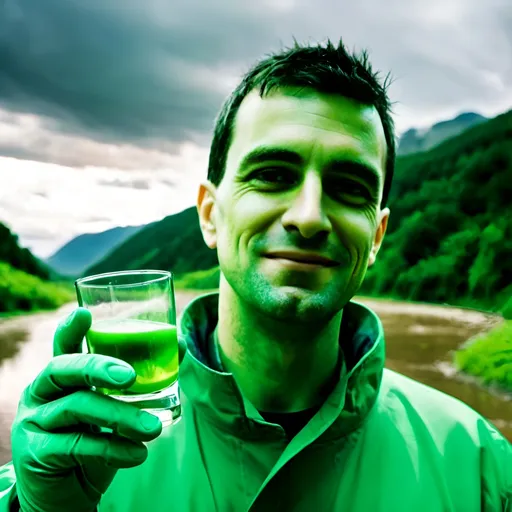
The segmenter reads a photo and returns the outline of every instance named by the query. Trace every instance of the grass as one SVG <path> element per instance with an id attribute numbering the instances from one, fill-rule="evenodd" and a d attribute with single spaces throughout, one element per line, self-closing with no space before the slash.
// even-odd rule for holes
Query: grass
<path id="1" fill-rule="evenodd" d="M 485 385 L 493 385 L 503 389 L 509 392 L 512 391 L 512 321 L 508 320 L 503 322 L 486 333 L 478 337 L 468 345 L 462 348 L 455 353 L 455 364 L 458 370 L 481 379 Z"/>
<path id="2" fill-rule="evenodd" d="M 17 270 L 4 263 L 0 262 L 0 313 L 3 316 L 12 316 L 18 314 L 55 309 L 68 302 L 72 301 L 75 297 L 72 283 L 61 283 L 44 281 L 33 275 Z"/>
<path id="3" fill-rule="evenodd" d="M 220 272 L 219 267 L 214 267 L 210 269 L 197 271 L 179 275 L 175 277 L 174 285 L 177 290 L 183 289 L 188 290 L 206 290 L 217 289 L 219 286 Z"/>

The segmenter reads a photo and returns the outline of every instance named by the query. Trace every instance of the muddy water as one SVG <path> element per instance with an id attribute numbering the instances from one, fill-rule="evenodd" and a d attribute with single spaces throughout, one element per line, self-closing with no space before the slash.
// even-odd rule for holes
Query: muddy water
<path id="1" fill-rule="evenodd" d="M 512 441 L 512 396 L 487 390 L 471 379 L 464 378 L 456 374 L 451 365 L 452 351 L 473 336 L 492 327 L 496 319 L 481 313 L 465 310 L 426 305 L 415 305 L 396 302 L 360 298 L 359 300 L 373 308 L 383 321 L 387 343 L 387 367 L 411 377 L 460 399 L 488 418 Z M 0 465 L 10 460 L 10 427 L 15 414 L 19 397 L 24 388 L 44 367 L 52 356 L 52 337 L 57 324 L 75 306 L 70 304 L 56 312 L 23 316 L 10 319 L 0 319 Z M 179 311 L 195 294 L 180 292 L 177 296 L 177 304 Z"/>

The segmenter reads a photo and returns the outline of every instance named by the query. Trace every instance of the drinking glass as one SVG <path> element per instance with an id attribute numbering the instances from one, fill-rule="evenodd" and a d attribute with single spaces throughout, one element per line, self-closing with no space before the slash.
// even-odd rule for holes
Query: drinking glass
<path id="1" fill-rule="evenodd" d="M 132 386 L 124 390 L 92 388 L 96 391 L 134 405 L 159 417 L 164 427 L 181 420 L 181 407 L 178 382 L 179 357 L 173 277 L 171 272 L 152 270 L 135 270 L 100 274 L 78 279 L 75 284 L 79 306 L 89 309 L 92 316 L 92 325 L 86 335 L 86 344 L 89 353 L 111 356 L 122 360 L 131 365 L 136 373 L 136 379 Z"/>

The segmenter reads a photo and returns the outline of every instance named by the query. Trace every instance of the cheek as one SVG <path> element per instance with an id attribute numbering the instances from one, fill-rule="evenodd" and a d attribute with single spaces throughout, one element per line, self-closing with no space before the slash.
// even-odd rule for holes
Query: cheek
<path id="1" fill-rule="evenodd" d="M 348 249 L 355 260 L 367 258 L 373 243 L 373 223 L 368 217 L 360 212 L 344 212 L 337 226 L 337 232 L 339 237 L 342 242 Z"/>
<path id="2" fill-rule="evenodd" d="M 264 230 L 265 222 L 269 215 L 268 213 L 270 209 L 268 202 L 259 197 L 246 194 L 242 197 L 233 197 L 231 201 L 222 201 L 218 208 L 217 221 L 217 248 L 220 260 L 229 265 L 238 264 L 244 259 L 244 255 L 247 251 L 247 247 L 254 235 Z M 236 260 L 239 263 L 232 263 Z"/>
<path id="3" fill-rule="evenodd" d="M 235 236 L 242 239 L 250 238 L 255 234 L 260 233 L 267 230 L 270 224 L 274 222 L 280 205 L 276 205 L 276 201 L 257 194 L 252 194 L 248 193 L 234 202 L 226 218 L 229 222 L 229 228 L 232 232 L 227 234 L 227 236 Z"/>
<path id="4" fill-rule="evenodd" d="M 280 205 L 282 206 L 283 199 L 277 199 L 276 196 L 264 195 L 253 192 L 246 192 L 244 195 L 238 198 L 233 202 L 232 215 L 241 218 L 239 219 L 255 220 L 266 216 Z"/>

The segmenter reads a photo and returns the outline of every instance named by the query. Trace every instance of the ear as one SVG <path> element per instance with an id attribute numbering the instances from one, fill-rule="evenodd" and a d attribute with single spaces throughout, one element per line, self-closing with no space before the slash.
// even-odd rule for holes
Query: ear
<path id="1" fill-rule="evenodd" d="M 211 182 L 207 181 L 200 184 L 197 201 L 197 208 L 200 226 L 205 244 L 211 249 L 215 249 L 217 245 L 217 233 L 215 219 L 215 196 L 216 188 Z"/>
<path id="2" fill-rule="evenodd" d="M 380 219 L 373 243 L 368 262 L 368 267 L 372 266 L 375 262 L 378 253 L 382 244 L 387 228 L 390 212 L 389 208 L 384 208 L 380 213 Z"/>

